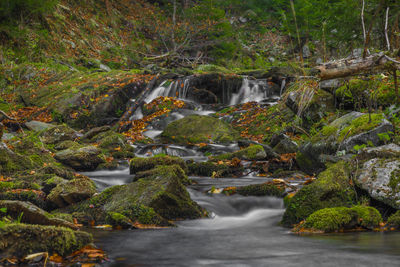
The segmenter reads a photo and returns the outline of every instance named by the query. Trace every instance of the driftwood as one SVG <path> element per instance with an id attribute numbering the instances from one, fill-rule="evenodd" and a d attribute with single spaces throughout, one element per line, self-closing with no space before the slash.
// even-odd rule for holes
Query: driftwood
<path id="1" fill-rule="evenodd" d="M 392 69 L 400 70 L 400 62 L 383 54 L 375 54 L 369 56 L 364 59 L 363 58 L 343 59 L 326 63 L 315 67 L 314 71 L 321 80 L 326 80 L 346 77 L 358 74 L 365 72 L 370 72 L 375 70 L 384 69 Z"/>

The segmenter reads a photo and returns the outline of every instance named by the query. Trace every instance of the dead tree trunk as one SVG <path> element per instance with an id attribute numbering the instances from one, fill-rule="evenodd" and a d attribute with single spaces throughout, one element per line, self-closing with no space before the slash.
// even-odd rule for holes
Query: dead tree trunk
<path id="1" fill-rule="evenodd" d="M 395 69 L 400 70 L 400 62 L 383 54 L 375 54 L 364 58 L 348 59 L 344 59 L 330 62 L 320 65 L 315 68 L 315 72 L 321 80 L 326 80 L 346 77 L 366 72 L 370 72 L 375 70 L 384 69 Z"/>

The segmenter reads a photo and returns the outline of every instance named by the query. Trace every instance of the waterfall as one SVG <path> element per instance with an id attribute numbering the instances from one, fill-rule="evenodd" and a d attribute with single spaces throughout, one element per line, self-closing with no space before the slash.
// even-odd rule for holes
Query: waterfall
<path id="1" fill-rule="evenodd" d="M 254 102 L 259 102 L 265 99 L 274 95 L 274 93 L 268 84 L 266 79 L 251 80 L 247 77 L 244 77 L 241 88 L 239 89 L 238 93 L 233 94 L 230 100 L 230 105 L 234 105 L 249 102 L 256 101 Z"/>
<path id="2" fill-rule="evenodd" d="M 187 77 L 182 80 L 181 79 L 177 79 L 176 81 L 165 80 L 146 97 L 145 102 L 148 103 L 160 96 L 169 97 L 175 97 L 186 100 L 189 92 L 190 82 L 190 77 Z"/>

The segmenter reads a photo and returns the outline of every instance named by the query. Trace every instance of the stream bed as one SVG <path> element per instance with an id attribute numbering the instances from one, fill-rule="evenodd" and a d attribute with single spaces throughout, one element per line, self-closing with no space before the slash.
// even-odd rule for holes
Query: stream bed
<path id="1" fill-rule="evenodd" d="M 108 231 L 91 229 L 96 244 L 108 253 L 110 262 L 103 266 L 384 266 L 398 266 L 400 259 L 400 233 L 355 233 L 320 235 L 300 236 L 290 233 L 289 229 L 278 226 L 284 210 L 282 199 L 270 197 L 246 197 L 237 195 L 229 196 L 217 194 L 204 194 L 213 184 L 217 187 L 233 185 L 237 186 L 264 182 L 266 178 L 253 177 L 213 179 L 209 178 L 189 177 L 198 183 L 187 188 L 192 198 L 212 214 L 211 218 L 178 222 L 175 228 L 144 230 L 112 230 Z M 100 189 L 116 184 L 123 184 L 129 180 L 129 169 L 89 174 L 96 183 Z"/>

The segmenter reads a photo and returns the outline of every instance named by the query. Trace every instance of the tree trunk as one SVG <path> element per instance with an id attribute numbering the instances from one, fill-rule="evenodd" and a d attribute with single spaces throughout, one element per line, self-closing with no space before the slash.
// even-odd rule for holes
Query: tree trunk
<path id="1" fill-rule="evenodd" d="M 318 76 L 322 80 L 326 80 L 346 77 L 354 75 L 365 72 L 370 72 L 374 70 L 383 69 L 389 67 L 388 64 L 391 64 L 393 68 L 400 70 L 400 62 L 397 61 L 383 54 L 375 54 L 365 58 L 349 59 L 344 59 L 336 61 L 326 63 L 316 67 L 314 70 Z"/>

